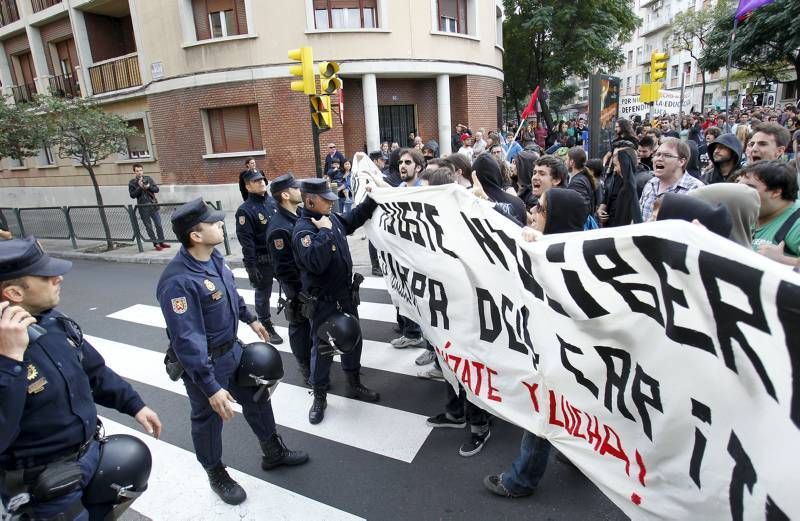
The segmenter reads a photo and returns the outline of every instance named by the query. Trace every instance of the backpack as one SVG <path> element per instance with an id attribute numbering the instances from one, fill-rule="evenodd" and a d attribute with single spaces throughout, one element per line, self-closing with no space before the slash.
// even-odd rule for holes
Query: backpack
<path id="1" fill-rule="evenodd" d="M 800 207 L 793 212 L 781 226 L 777 232 L 774 238 L 775 243 L 778 244 L 785 240 L 786 236 L 800 217 Z M 788 245 L 784 245 L 784 249 L 785 253 L 796 256 L 800 253 L 790 250 Z"/>

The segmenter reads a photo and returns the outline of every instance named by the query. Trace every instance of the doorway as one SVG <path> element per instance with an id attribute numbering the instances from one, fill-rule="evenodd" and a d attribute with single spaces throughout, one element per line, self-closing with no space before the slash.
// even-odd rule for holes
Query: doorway
<path id="1" fill-rule="evenodd" d="M 379 118 L 380 136 L 381 142 L 386 141 L 390 143 L 394 141 L 398 142 L 402 148 L 408 145 L 408 136 L 410 132 L 417 133 L 415 105 L 383 105 L 378 107 L 379 113 Z"/>

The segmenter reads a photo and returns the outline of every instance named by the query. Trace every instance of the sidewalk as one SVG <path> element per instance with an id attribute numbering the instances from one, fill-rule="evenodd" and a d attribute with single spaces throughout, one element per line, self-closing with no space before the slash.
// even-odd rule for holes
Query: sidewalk
<path id="1" fill-rule="evenodd" d="M 48 240 L 44 239 L 39 241 L 51 256 L 67 259 L 101 260 L 105 261 L 148 264 L 166 264 L 173 258 L 180 247 L 180 243 L 169 243 L 171 248 L 160 251 L 154 250 L 151 243 L 143 242 L 144 252 L 139 252 L 134 241 L 128 246 L 104 253 L 94 253 L 86 251 L 104 245 L 105 241 L 77 241 L 78 249 L 73 249 L 70 240 Z M 357 230 L 348 240 L 352 258 L 354 271 L 366 276 L 371 275 L 371 263 L 369 258 L 368 243 L 362 230 Z M 242 258 L 241 247 L 235 236 L 235 227 L 233 221 L 233 213 L 226 212 L 226 227 L 232 255 L 224 257 L 231 268 L 242 267 Z M 224 245 L 220 244 L 217 249 L 224 255 Z"/>

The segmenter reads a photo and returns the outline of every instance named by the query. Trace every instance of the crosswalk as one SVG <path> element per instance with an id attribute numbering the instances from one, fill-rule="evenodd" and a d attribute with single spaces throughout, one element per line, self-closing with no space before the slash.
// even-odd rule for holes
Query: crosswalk
<path id="1" fill-rule="evenodd" d="M 123 433 L 135 435 L 147 443 L 154 455 L 154 466 L 148 491 L 134 505 L 136 511 L 152 519 L 252 519 L 353 520 L 361 517 L 269 482 L 269 476 L 256 476 L 234 469 L 230 471 L 254 499 L 236 507 L 225 505 L 210 490 L 205 476 L 191 451 L 164 441 L 156 440 L 107 417 L 104 422 L 107 433 Z M 272 404 L 279 430 L 291 429 L 325 442 L 326 450 L 355 450 L 367 457 L 385 458 L 406 465 L 412 464 L 433 430 L 425 424 L 425 415 L 375 403 L 367 403 L 337 395 L 335 390 L 329 393 L 326 419 L 319 425 L 310 425 L 307 416 L 311 398 L 307 387 L 281 382 L 272 398 Z M 86 338 L 103 356 L 110 367 L 137 387 L 141 385 L 185 402 L 185 413 L 188 421 L 189 406 L 183 383 L 171 381 L 163 370 L 163 346 L 130 339 L 110 339 L 86 329 Z M 364 339 L 362 366 L 377 371 L 386 378 L 405 378 L 415 375 L 418 368 L 413 362 L 420 353 L 417 349 L 399 350 L 392 348 L 385 333 L 380 339 Z M 389 302 L 382 278 L 368 277 L 362 286 L 362 303 L 358 310 L 363 321 L 375 321 L 384 332 L 395 320 L 395 309 Z M 121 307 L 105 315 L 108 327 L 124 323 L 155 330 L 165 328 L 164 316 L 155 302 L 143 302 Z M 245 270 L 234 269 L 245 302 L 252 304 L 254 291 L 247 289 Z M 239 337 L 245 342 L 257 341 L 256 335 L 247 325 L 239 323 Z M 276 346 L 281 352 L 290 353 L 287 328 L 278 326 L 277 331 L 286 341 Z M 363 301 L 366 293 L 383 302 Z M 237 404 L 233 407 L 239 416 L 242 408 Z M 287 374 L 297 368 L 285 367 Z M 277 300 L 273 292 L 272 305 Z"/>

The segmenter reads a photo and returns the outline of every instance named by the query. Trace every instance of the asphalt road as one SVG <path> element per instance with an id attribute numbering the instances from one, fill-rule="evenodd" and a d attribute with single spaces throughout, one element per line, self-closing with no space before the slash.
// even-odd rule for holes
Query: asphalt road
<path id="1" fill-rule="evenodd" d="M 411 360 L 421 351 L 396 351 L 386 344 L 393 336 L 393 313 L 385 313 L 391 300 L 384 289 L 362 289 L 362 314 L 374 317 L 362 321 L 366 350 L 385 353 L 394 363 L 375 362 L 363 369 L 362 381 L 383 395 L 379 407 L 341 398 L 341 406 L 330 406 L 322 429 L 295 419 L 305 418 L 311 399 L 304 389 L 292 355 L 282 352 L 286 376 L 274 398 L 278 428 L 288 446 L 308 451 L 312 460 L 303 467 L 262 472 L 258 443 L 240 413 L 224 429 L 224 462 L 239 472 L 250 498 L 240 507 L 233 508 L 218 502 L 208 488 L 204 472 L 194 459 L 190 433 L 188 400 L 173 387 L 162 384 L 163 367 L 157 361 L 166 349 L 166 334 L 151 315 L 155 301 L 155 287 L 163 266 L 77 261 L 63 284 L 61 309 L 79 323 L 85 335 L 98 338 L 110 366 L 126 376 L 164 421 L 164 431 L 154 453 L 157 459 L 149 490 L 133 507 L 151 519 L 193 519 L 200 504 L 206 505 L 202 519 L 263 519 L 261 510 L 271 513 L 270 519 L 330 519 L 355 517 L 374 520 L 440 519 L 475 520 L 515 519 L 538 520 L 621 520 L 627 517 L 578 471 L 552 458 L 537 492 L 532 497 L 512 500 L 494 496 L 482 487 L 483 476 L 507 470 L 517 453 L 522 430 L 495 418 L 491 438 L 481 453 L 468 459 L 458 456 L 458 447 L 467 436 L 466 431 L 444 429 L 425 431 L 424 417 L 442 412 L 445 399 L 444 383 L 415 378 L 413 362 L 399 366 L 396 359 Z M 138 427 L 133 420 L 114 411 L 100 409 L 113 430 Z M 342 395 L 345 383 L 337 362 L 333 367 L 331 395 Z M 237 279 L 240 289 L 250 289 L 246 279 Z M 287 326 L 282 316 L 274 318 L 277 326 Z M 348 415 L 358 415 L 358 420 L 348 421 Z"/>

